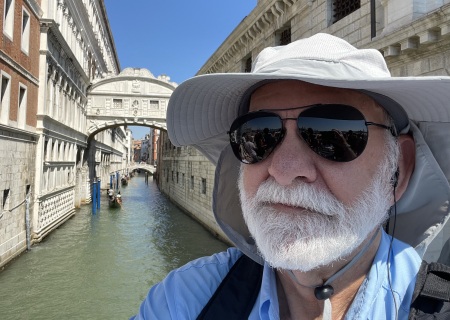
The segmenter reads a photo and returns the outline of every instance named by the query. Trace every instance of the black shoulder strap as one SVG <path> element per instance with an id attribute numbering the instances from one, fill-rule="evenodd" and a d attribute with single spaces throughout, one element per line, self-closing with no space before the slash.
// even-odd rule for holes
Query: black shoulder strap
<path id="1" fill-rule="evenodd" d="M 200 314 L 196 319 L 207 320 L 217 320 L 244 319 L 248 319 L 261 287 L 263 267 L 245 255 L 242 255 L 232 267 Z"/>
<path id="2" fill-rule="evenodd" d="M 418 320 L 439 319 L 446 320 L 450 319 L 450 267 L 443 264 L 433 262 L 428 264 L 424 260 L 418 273 L 410 310 L 409 320 Z"/>

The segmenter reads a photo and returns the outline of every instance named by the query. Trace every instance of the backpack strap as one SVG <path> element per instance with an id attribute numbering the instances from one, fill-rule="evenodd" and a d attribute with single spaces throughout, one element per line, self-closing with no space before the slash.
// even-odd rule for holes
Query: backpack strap
<path id="1" fill-rule="evenodd" d="M 418 273 L 415 288 L 413 294 L 410 313 L 409 320 L 450 319 L 450 267 L 443 264 L 433 262 L 429 264 L 423 260 L 420 269 Z"/>
<path id="2" fill-rule="evenodd" d="M 232 267 L 200 314 L 197 318 L 199 320 L 212 320 L 247 319 L 251 312 L 260 290 L 263 271 L 263 266 L 259 264 L 243 254 L 235 263 Z"/>

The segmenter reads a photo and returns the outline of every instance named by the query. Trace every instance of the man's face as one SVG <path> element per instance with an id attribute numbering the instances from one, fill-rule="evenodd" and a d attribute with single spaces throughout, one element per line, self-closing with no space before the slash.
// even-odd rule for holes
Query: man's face
<path id="1" fill-rule="evenodd" d="M 389 182 L 396 167 L 398 151 L 395 141 L 391 139 L 390 147 L 386 146 L 388 139 L 386 129 L 369 127 L 369 138 L 364 152 L 355 160 L 348 162 L 335 162 L 323 158 L 313 152 L 299 136 L 296 121 L 288 120 L 283 122 L 287 132 L 284 139 L 266 160 L 250 165 L 242 165 L 239 184 L 244 218 L 264 258 L 274 267 L 307 271 L 332 262 L 349 254 L 357 248 L 373 229 L 383 222 L 391 202 L 392 187 Z M 295 81 L 281 81 L 262 86 L 252 94 L 249 111 L 264 109 L 270 109 L 284 118 L 295 118 L 306 109 L 288 110 L 283 109 L 318 104 L 337 103 L 351 105 L 363 113 L 367 121 L 387 124 L 382 109 L 369 97 L 351 90 L 328 88 Z"/>

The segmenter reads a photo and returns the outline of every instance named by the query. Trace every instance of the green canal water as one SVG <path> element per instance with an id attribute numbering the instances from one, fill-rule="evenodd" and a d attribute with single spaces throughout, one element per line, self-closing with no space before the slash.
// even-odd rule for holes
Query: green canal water
<path id="1" fill-rule="evenodd" d="M 218 240 L 196 222 L 181 211 L 160 193 L 152 179 L 146 184 L 142 174 L 131 179 L 128 185 L 121 188 L 123 203 L 122 209 L 108 209 L 106 191 L 102 190 L 100 210 L 93 216 L 91 205 L 82 206 L 73 217 L 38 244 L 5 267 L 0 273 L 0 320 L 75 319 L 127 319 L 138 311 L 139 306 L 151 286 L 159 281 L 171 270 L 195 258 L 225 250 L 228 246 Z"/>

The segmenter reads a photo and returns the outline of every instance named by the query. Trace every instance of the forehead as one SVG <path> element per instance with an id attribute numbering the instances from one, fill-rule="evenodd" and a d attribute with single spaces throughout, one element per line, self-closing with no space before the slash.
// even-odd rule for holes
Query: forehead
<path id="1" fill-rule="evenodd" d="M 304 106 L 321 103 L 325 104 L 336 103 L 345 104 L 353 106 L 361 111 L 366 115 L 375 114 L 383 115 L 383 111 L 372 98 L 360 92 L 353 90 L 320 86 L 300 81 L 290 80 L 283 80 L 263 85 L 253 92 L 250 100 L 249 111 L 254 111 L 264 109 L 274 109 L 272 110 L 287 108 Z"/>

